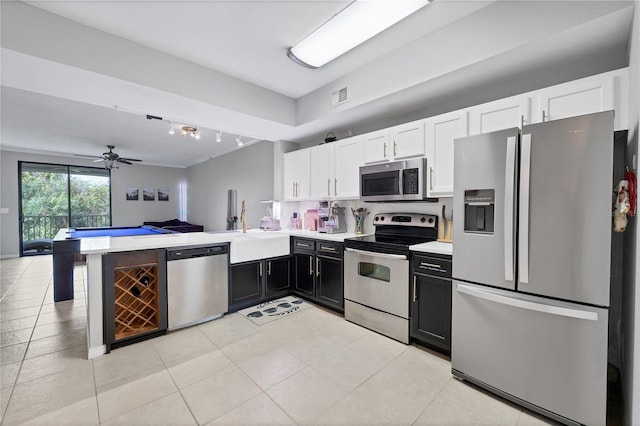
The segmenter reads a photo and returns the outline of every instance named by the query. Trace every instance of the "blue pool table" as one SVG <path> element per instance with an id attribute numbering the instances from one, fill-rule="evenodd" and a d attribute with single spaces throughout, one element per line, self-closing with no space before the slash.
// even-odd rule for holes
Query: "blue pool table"
<path id="1" fill-rule="evenodd" d="M 144 235 L 166 234 L 177 233 L 174 231 L 147 225 L 142 226 L 128 227 L 74 228 L 70 228 L 66 231 L 60 232 L 52 242 L 53 260 L 53 278 L 54 302 L 74 299 L 73 273 L 75 257 L 80 251 L 80 240 L 86 238 L 135 236 Z"/>

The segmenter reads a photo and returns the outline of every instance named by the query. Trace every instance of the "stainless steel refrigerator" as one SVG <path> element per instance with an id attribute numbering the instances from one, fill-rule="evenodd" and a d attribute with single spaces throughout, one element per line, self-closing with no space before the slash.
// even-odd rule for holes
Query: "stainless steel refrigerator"
<path id="1" fill-rule="evenodd" d="M 613 170 L 614 166 L 613 111 L 524 126 L 521 132 L 516 128 L 454 140 L 454 210 L 460 219 L 454 221 L 452 328 L 452 371 L 455 376 L 470 381 L 527 407 L 566 423 L 605 424 L 607 397 L 607 345 L 611 263 Z"/>

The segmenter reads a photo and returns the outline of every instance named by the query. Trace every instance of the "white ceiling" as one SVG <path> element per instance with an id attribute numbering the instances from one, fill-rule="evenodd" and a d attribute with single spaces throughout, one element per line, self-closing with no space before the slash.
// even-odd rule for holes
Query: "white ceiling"
<path id="1" fill-rule="evenodd" d="M 535 44 L 527 40 L 527 46 L 535 57 L 528 57 L 525 50 L 506 45 L 518 27 L 513 2 L 491 2 L 438 0 L 402 22 L 317 71 L 301 67 L 286 57 L 286 50 L 347 5 L 346 1 L 155 1 L 48 1 L 32 2 L 25 9 L 28 13 L 45 10 L 70 20 L 50 17 L 51 35 L 64 26 L 78 32 L 72 21 L 97 29 L 91 36 L 136 42 L 137 49 L 151 49 L 233 77 L 233 91 L 245 106 L 216 99 L 215 92 L 208 100 L 191 94 L 161 92 L 150 75 L 148 88 L 137 76 L 118 86 L 126 95 L 113 88 L 113 71 L 99 64 L 118 53 L 95 50 L 80 68 L 68 58 L 56 39 L 47 40 L 48 28 L 33 28 L 42 35 L 40 51 L 7 30 L 4 19 L 11 19 L 3 1 L 2 64 L 2 148 L 63 155 L 76 154 L 88 155 L 104 153 L 104 145 L 114 144 L 119 155 L 144 159 L 143 163 L 184 167 L 238 148 L 234 141 L 238 133 L 246 141 L 258 139 L 306 141 L 335 128 L 367 128 L 401 113 L 428 109 L 464 86 L 477 93 L 472 83 L 492 87 L 497 94 L 505 73 L 529 68 L 558 70 L 558 82 L 598 68 L 571 70 L 566 66 L 569 58 L 577 64 L 585 57 L 603 58 L 607 51 L 619 54 L 628 39 L 631 19 L 631 2 L 588 14 L 597 2 L 568 2 L 567 14 L 557 13 L 534 29 L 541 34 Z M 315 95 L 348 75 L 354 78 L 386 58 L 396 57 L 410 46 L 424 46 L 430 34 L 445 34 L 446 28 L 456 29 L 454 44 L 468 43 L 470 57 L 476 41 L 506 46 L 503 54 L 477 58 L 458 70 L 453 67 L 461 59 L 448 57 L 446 44 L 415 52 L 415 57 L 396 64 L 398 72 L 379 77 L 402 85 L 402 71 L 431 60 L 443 69 L 449 62 L 454 72 L 407 83 L 403 90 L 373 96 L 368 100 L 301 123 L 286 123 L 251 110 L 251 104 L 279 102 L 295 122 L 301 104 L 309 104 Z M 182 124 L 198 124 L 203 133 L 201 141 L 168 134 L 169 118 Z M 505 27 L 503 40 L 489 34 L 484 41 L 477 29 L 496 30 L 487 26 L 487 15 L 495 17 L 495 27 Z M 140 110 L 115 109 L 115 105 L 133 105 L 131 92 L 147 100 L 138 102 Z M 186 62 L 177 63 L 170 73 L 157 70 L 159 76 L 181 80 L 177 72 Z M 51 77 L 51 88 L 31 77 L 38 71 Z M 146 120 L 144 113 L 162 112 L 165 121 Z M 223 129 L 223 143 L 216 143 L 214 129 Z M 504 22 L 503 9 L 516 22 Z M 375 95 L 377 82 L 373 80 L 368 90 Z M 621 61 L 603 60 L 604 68 Z M 86 78 L 93 86 L 78 84 L 81 78 Z M 532 3 L 523 1 L 515 5 L 530 8 Z M 573 16 L 583 12 L 582 21 Z M 101 94 L 95 86 L 104 84 Z M 597 29 L 606 23 L 606 31 Z"/>

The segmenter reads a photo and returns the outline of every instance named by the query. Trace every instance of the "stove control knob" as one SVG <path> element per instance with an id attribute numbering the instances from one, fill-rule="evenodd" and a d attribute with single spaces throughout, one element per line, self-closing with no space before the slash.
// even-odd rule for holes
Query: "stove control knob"
<path id="1" fill-rule="evenodd" d="M 383 217 L 382 215 L 380 218 L 381 221 L 384 221 L 385 219 L 384 215 Z"/>
<path id="2" fill-rule="evenodd" d="M 426 220 L 427 219 L 423 217 L 420 219 L 421 223 L 424 223 Z"/>
<path id="3" fill-rule="evenodd" d="M 428 222 L 430 223 L 428 224 L 433 224 L 434 222 L 434 218 L 430 217 L 432 218 L 429 218 Z"/>
<path id="4" fill-rule="evenodd" d="M 375 216 L 374 221 L 379 221 L 379 217 L 377 216 Z"/>

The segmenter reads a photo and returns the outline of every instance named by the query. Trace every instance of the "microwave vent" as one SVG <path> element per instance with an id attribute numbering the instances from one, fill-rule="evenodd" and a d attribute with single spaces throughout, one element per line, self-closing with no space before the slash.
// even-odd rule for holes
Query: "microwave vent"
<path id="1" fill-rule="evenodd" d="M 347 102 L 348 100 L 348 92 L 347 87 L 344 87 L 334 92 L 332 92 L 331 97 L 331 107 L 335 107 L 342 104 Z"/>

